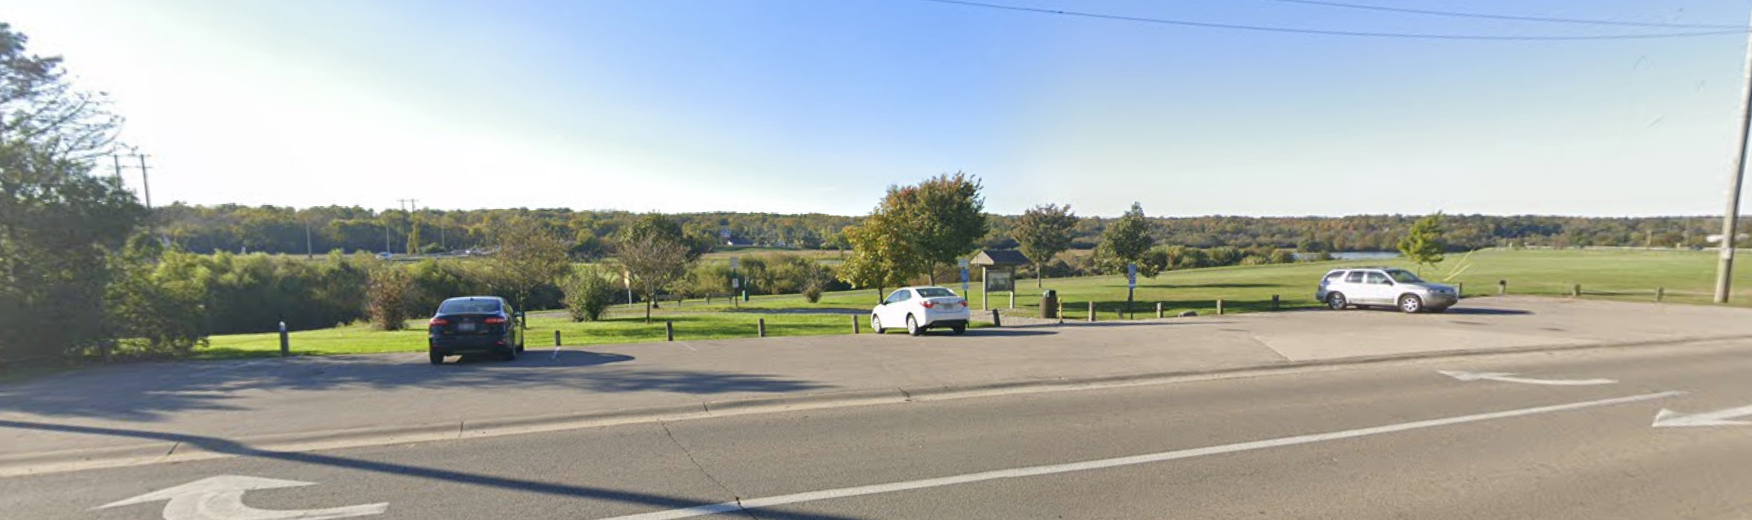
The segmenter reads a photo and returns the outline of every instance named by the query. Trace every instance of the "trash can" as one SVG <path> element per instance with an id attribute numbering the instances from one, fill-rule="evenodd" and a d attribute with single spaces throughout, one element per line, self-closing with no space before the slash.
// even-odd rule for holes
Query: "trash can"
<path id="1" fill-rule="evenodd" d="M 1044 319 L 1053 319 L 1058 318 L 1058 298 L 1055 290 L 1047 290 L 1043 292 L 1040 302 L 1040 317 Z"/>

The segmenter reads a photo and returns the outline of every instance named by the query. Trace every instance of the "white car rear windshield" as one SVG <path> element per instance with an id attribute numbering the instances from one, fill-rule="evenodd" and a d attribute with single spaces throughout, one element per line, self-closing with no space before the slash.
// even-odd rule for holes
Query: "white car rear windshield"
<path id="1" fill-rule="evenodd" d="M 500 303 L 496 300 L 480 299 L 472 300 L 448 300 L 443 302 L 438 309 L 438 314 L 485 314 L 496 313 L 500 311 Z"/>
<path id="2" fill-rule="evenodd" d="M 927 298 L 940 297 L 952 297 L 957 296 L 952 291 L 942 288 L 924 288 L 916 290 L 921 297 Z"/>

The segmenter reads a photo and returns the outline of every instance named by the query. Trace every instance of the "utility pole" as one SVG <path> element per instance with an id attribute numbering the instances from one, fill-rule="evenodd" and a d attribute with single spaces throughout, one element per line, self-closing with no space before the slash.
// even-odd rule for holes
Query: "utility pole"
<path id="1" fill-rule="evenodd" d="M 307 246 L 307 259 L 314 259 L 312 241 L 309 221 L 306 218 L 304 224 Z"/>
<path id="2" fill-rule="evenodd" d="M 1747 147 L 1748 131 L 1752 129 L 1752 36 L 1748 36 L 1746 61 L 1743 72 L 1744 91 L 1741 107 L 1741 120 L 1736 143 L 1737 149 L 1735 164 L 1730 180 L 1727 206 L 1722 226 L 1723 230 L 1714 299 L 1715 303 L 1727 303 L 1730 298 L 1732 282 L 1732 273 L 1742 181 L 1747 161 Z"/>
<path id="3" fill-rule="evenodd" d="M 417 199 L 397 199 L 402 206 L 403 211 L 408 215 L 409 227 L 407 234 L 407 253 L 410 255 L 417 254 L 418 242 L 417 224 L 414 218 L 414 211 L 417 211 Z"/>

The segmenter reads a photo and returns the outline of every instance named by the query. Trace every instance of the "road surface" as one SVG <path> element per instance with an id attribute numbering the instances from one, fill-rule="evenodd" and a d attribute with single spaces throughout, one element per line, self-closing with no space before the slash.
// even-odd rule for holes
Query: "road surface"
<path id="1" fill-rule="evenodd" d="M 713 518 L 803 519 L 940 518 L 1401 518 L 1752 519 L 1752 424 L 1752 365 L 1752 341 L 1691 345 L 1465 357 L 1316 369 L 1288 374 L 1087 390 L 1045 392 L 628 425 L 534 434 L 299 453 L 265 453 L 242 457 L 0 479 L 0 517 L 25 519 L 507 518 L 530 519 L 680 518 L 719 511 Z"/>

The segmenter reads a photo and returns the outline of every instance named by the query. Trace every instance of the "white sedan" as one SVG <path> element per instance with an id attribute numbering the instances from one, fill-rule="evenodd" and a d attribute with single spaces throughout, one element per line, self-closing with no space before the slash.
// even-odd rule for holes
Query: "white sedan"
<path id="1" fill-rule="evenodd" d="M 871 326 L 879 335 L 894 325 L 904 325 L 908 333 L 916 336 L 931 328 L 950 328 L 956 335 L 965 332 L 970 319 L 969 305 L 966 299 L 959 296 L 949 289 L 940 287 L 907 287 L 895 291 L 884 302 L 873 309 L 871 315 Z"/>

